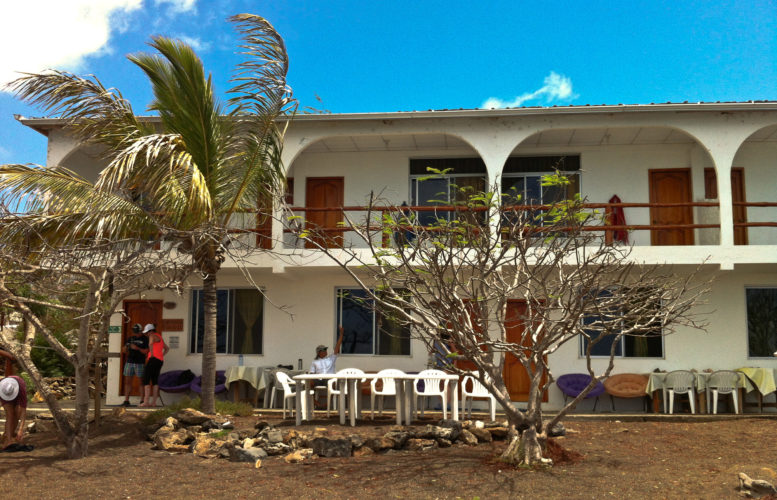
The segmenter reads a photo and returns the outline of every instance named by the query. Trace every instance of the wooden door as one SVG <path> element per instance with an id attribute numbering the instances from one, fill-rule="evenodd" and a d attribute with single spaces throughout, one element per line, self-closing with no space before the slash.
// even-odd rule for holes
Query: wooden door
<path id="1" fill-rule="evenodd" d="M 731 175 L 732 202 L 746 202 L 744 175 L 744 168 L 740 167 L 732 167 Z M 705 190 L 705 198 L 714 199 L 718 199 L 716 173 L 713 168 L 704 168 Z M 734 228 L 734 241 L 735 245 L 748 245 L 748 227 L 735 227 Z M 732 206 L 734 224 L 747 222 L 747 207 L 735 205 Z"/>
<path id="2" fill-rule="evenodd" d="M 343 206 L 344 194 L 344 181 L 342 177 L 327 177 L 325 178 L 307 178 L 306 185 L 306 208 L 334 208 L 331 210 L 306 212 L 306 226 L 312 230 L 324 230 L 320 235 L 310 238 L 320 244 L 324 244 L 329 248 L 343 247 L 343 234 L 339 232 L 327 232 L 325 230 L 338 229 L 343 220 L 341 207 Z M 307 242 L 305 248 L 315 248 L 314 244 Z"/>
<path id="3" fill-rule="evenodd" d="M 125 317 L 122 326 L 122 339 L 121 344 L 123 347 L 127 340 L 132 334 L 132 326 L 136 323 L 143 325 L 150 323 L 154 323 L 157 327 L 157 332 L 161 333 L 162 315 L 162 301 L 154 300 L 126 300 L 124 304 Z M 126 359 L 126 355 L 122 352 L 121 359 L 121 370 L 119 394 L 124 396 L 124 379 L 123 370 Z M 138 396 L 142 395 L 142 389 L 135 376 L 133 379 L 130 395 L 134 396 Z"/>
<path id="4" fill-rule="evenodd" d="M 511 354 L 506 354 L 503 377 L 512 401 L 528 401 L 531 380 L 528 373 L 517 357 Z M 523 334 L 525 330 L 525 315 L 527 311 L 527 303 L 522 300 L 508 301 L 505 326 L 507 341 L 528 347 L 531 346 L 531 338 L 523 339 Z M 543 395 L 542 402 L 548 402 L 547 390 Z M 542 377 L 542 384 L 546 383 L 546 377 Z"/>
<path id="5" fill-rule="evenodd" d="M 676 203 L 692 201 L 691 177 L 690 169 L 660 169 L 656 170 L 649 170 L 650 203 Z M 693 212 L 690 206 L 673 207 L 650 207 L 651 224 L 655 226 L 668 225 L 684 225 L 693 223 Z M 651 244 L 656 246 L 667 245 L 694 245 L 694 233 L 692 228 L 674 228 L 670 229 L 651 230 Z"/>

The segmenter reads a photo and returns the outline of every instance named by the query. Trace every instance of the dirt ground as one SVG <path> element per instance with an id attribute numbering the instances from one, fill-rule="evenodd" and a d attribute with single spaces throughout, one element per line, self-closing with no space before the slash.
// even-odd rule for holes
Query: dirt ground
<path id="1" fill-rule="evenodd" d="M 27 442 L 36 448 L 30 453 L 0 453 L 0 477 L 3 491 L 26 498 L 356 498 L 607 498 L 737 498 L 737 472 L 744 472 L 752 477 L 777 482 L 777 440 L 774 419 L 742 419 L 705 422 L 635 422 L 566 420 L 567 436 L 555 440 L 554 452 L 564 449 L 568 458 L 548 469 L 514 469 L 495 460 L 505 443 L 482 444 L 474 448 L 461 445 L 422 452 L 400 451 L 361 457 L 312 459 L 300 464 L 287 464 L 279 457 L 266 458 L 259 469 L 250 464 L 152 450 L 139 425 L 140 414 L 131 412 L 121 416 L 108 416 L 99 428 L 93 425 L 89 457 L 79 460 L 67 460 L 50 422 L 44 422 L 42 431 L 29 436 Z M 378 423 L 364 422 L 355 429 L 341 427 L 332 421 L 313 422 L 315 427 L 327 426 L 331 435 L 358 433 L 371 435 L 385 433 L 392 422 L 386 419 Z M 250 427 L 259 419 L 289 427 L 290 422 L 266 415 L 236 419 L 237 428 Z"/>

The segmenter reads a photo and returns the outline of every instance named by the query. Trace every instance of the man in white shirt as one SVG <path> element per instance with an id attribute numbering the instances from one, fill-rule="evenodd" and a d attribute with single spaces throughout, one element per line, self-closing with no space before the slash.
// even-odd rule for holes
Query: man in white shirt
<path id="1" fill-rule="evenodd" d="M 316 357 L 312 362 L 309 372 L 313 374 L 332 374 L 336 371 L 335 367 L 337 357 L 340 353 L 342 343 L 344 334 L 344 328 L 339 325 L 339 335 L 332 355 L 327 355 L 328 347 L 323 345 L 316 346 Z M 327 381 L 323 379 L 315 380 L 315 387 L 326 387 Z M 323 407 L 320 401 L 315 400 L 316 407 Z"/>

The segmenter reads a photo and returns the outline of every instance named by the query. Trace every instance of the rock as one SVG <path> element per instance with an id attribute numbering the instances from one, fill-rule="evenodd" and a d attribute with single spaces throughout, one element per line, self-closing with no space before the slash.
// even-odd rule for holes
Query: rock
<path id="1" fill-rule="evenodd" d="M 462 422 L 457 421 L 448 419 L 446 420 L 441 420 L 437 423 L 439 427 L 448 428 L 452 429 L 451 435 L 446 438 L 441 439 L 448 439 L 453 442 L 457 440 L 460 433 L 463 428 Z"/>
<path id="2" fill-rule="evenodd" d="M 372 455 L 376 452 L 373 449 L 368 446 L 363 446 L 361 447 L 353 450 L 353 456 L 356 457 Z"/>
<path id="3" fill-rule="evenodd" d="M 436 440 L 439 447 L 442 448 L 447 448 L 452 446 L 452 441 L 445 439 L 441 438 Z"/>
<path id="4" fill-rule="evenodd" d="M 416 434 L 416 437 L 420 438 L 429 439 L 447 439 L 451 440 L 454 433 L 454 428 L 450 427 L 443 427 L 431 425 L 427 425 L 423 430 L 419 430 Z"/>
<path id="5" fill-rule="evenodd" d="M 46 400 L 45 399 L 39 391 L 36 391 L 31 400 L 32 403 L 42 403 Z"/>
<path id="6" fill-rule="evenodd" d="M 485 428 L 485 425 L 483 421 L 477 420 L 475 422 L 474 420 L 473 427 L 476 428 L 481 429 Z"/>
<path id="7" fill-rule="evenodd" d="M 295 451 L 285 456 L 284 459 L 287 463 L 298 463 L 303 461 L 312 457 L 314 453 L 312 448 L 303 448 Z"/>
<path id="8" fill-rule="evenodd" d="M 171 416 L 166 418 L 163 422 L 162 427 L 167 427 L 172 429 L 176 429 L 180 428 L 180 422 L 175 418 Z"/>
<path id="9" fill-rule="evenodd" d="M 257 421 L 254 426 L 255 429 L 260 430 L 260 431 L 269 426 L 269 423 L 265 421 Z"/>
<path id="10" fill-rule="evenodd" d="M 203 425 L 206 421 L 211 420 L 211 417 L 197 410 L 190 408 L 185 408 L 180 410 L 173 414 L 173 417 L 185 425 Z"/>
<path id="11" fill-rule="evenodd" d="M 214 439 L 204 435 L 197 437 L 193 443 L 190 446 L 191 451 L 196 455 L 205 458 L 216 458 L 222 455 L 222 451 L 226 445 L 225 441 Z"/>
<path id="12" fill-rule="evenodd" d="M 407 427 L 400 425 L 393 425 L 389 427 L 388 432 L 405 432 L 408 430 Z"/>
<path id="13" fill-rule="evenodd" d="M 777 488 L 769 482 L 764 480 L 755 480 L 750 478 L 747 474 L 740 472 L 738 475 L 740 492 L 751 497 L 754 494 L 759 496 L 766 495 L 773 495 L 777 494 Z"/>
<path id="14" fill-rule="evenodd" d="M 392 439 L 384 436 L 367 440 L 364 446 L 371 448 L 374 452 L 378 452 L 386 450 L 392 449 L 398 444 Z"/>
<path id="15" fill-rule="evenodd" d="M 242 441 L 241 446 L 246 449 L 249 448 L 254 447 L 256 440 L 252 438 L 247 438 Z"/>
<path id="16" fill-rule="evenodd" d="M 312 440 L 312 448 L 315 454 L 324 457 L 350 457 L 352 452 L 353 445 L 349 439 L 331 439 L 319 437 Z"/>
<path id="17" fill-rule="evenodd" d="M 359 435 L 354 434 L 349 436 L 349 438 L 353 446 L 353 448 L 358 448 L 362 447 L 365 443 L 365 438 Z"/>
<path id="18" fill-rule="evenodd" d="M 470 429 L 469 432 L 475 436 L 479 442 L 492 442 L 493 440 L 491 433 L 487 429 L 483 428 L 479 428 L 475 427 Z"/>
<path id="19" fill-rule="evenodd" d="M 282 442 L 276 443 L 267 443 L 262 445 L 262 448 L 266 451 L 268 455 L 274 456 L 287 454 L 292 451 L 291 447 Z"/>
<path id="20" fill-rule="evenodd" d="M 505 427 L 492 427 L 487 429 L 491 434 L 492 438 L 496 440 L 501 440 L 506 439 L 509 433 L 508 429 Z"/>
<path id="21" fill-rule="evenodd" d="M 293 429 L 286 432 L 283 436 L 283 442 L 293 449 L 298 449 L 308 447 L 308 438 L 305 434 Z"/>
<path id="22" fill-rule="evenodd" d="M 558 422 L 549 430 L 548 435 L 550 437 L 557 437 L 566 435 L 566 431 L 562 423 Z"/>
<path id="23" fill-rule="evenodd" d="M 239 432 L 230 432 L 227 437 L 228 440 L 233 441 L 240 441 L 248 437 Z"/>
<path id="24" fill-rule="evenodd" d="M 27 434 L 31 434 L 36 433 L 38 429 L 38 425 L 36 421 L 32 421 L 27 424 L 26 429 Z"/>
<path id="25" fill-rule="evenodd" d="M 281 443 L 284 441 L 282 431 L 278 429 L 274 428 L 267 428 L 264 438 L 270 443 Z"/>
<path id="26" fill-rule="evenodd" d="M 477 437 L 468 430 L 463 428 L 458 439 L 465 444 L 472 446 L 477 445 L 478 441 Z"/>
<path id="27" fill-rule="evenodd" d="M 120 417 L 126 414 L 126 408 L 124 407 L 117 407 L 112 409 L 111 414 L 112 417 Z"/>
<path id="28" fill-rule="evenodd" d="M 172 451 L 172 449 L 178 445 L 188 445 L 187 441 L 189 440 L 189 434 L 185 429 L 179 430 L 172 430 L 166 427 L 162 427 L 156 431 L 152 437 L 155 449 Z M 187 452 L 189 446 L 185 446 Z"/>
<path id="29" fill-rule="evenodd" d="M 261 459 L 257 459 L 255 463 L 254 462 L 254 467 L 257 469 L 261 468 L 262 464 L 262 460 Z"/>
<path id="30" fill-rule="evenodd" d="M 402 431 L 396 432 L 389 432 L 384 435 L 384 438 L 390 439 L 395 443 L 393 448 L 400 448 L 404 447 L 405 443 L 411 436 L 410 432 Z"/>
<path id="31" fill-rule="evenodd" d="M 412 438 L 407 441 L 406 445 L 406 449 L 413 451 L 422 451 L 428 449 L 433 448 L 437 446 L 437 441 L 433 439 L 422 439 Z"/>
<path id="32" fill-rule="evenodd" d="M 264 449 L 255 447 L 247 449 L 239 447 L 231 447 L 229 450 L 229 460 L 233 462 L 246 462 L 255 463 L 256 461 L 267 457 L 268 453 Z"/>

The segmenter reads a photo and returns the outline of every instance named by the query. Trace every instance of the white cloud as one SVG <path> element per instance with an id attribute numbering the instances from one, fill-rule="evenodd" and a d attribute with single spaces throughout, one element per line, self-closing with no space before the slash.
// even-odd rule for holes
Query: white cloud
<path id="1" fill-rule="evenodd" d="M 196 0 L 154 0 L 154 4 L 158 6 L 163 4 L 168 5 L 169 9 L 169 13 L 174 14 L 192 11 L 196 11 Z"/>
<path id="2" fill-rule="evenodd" d="M 545 78 L 542 87 L 532 92 L 523 94 L 510 101 L 503 100 L 495 97 L 488 98 L 480 107 L 484 109 L 515 107 L 521 106 L 524 102 L 544 98 L 547 103 L 555 101 L 571 100 L 577 97 L 573 92 L 572 82 L 570 78 L 552 71 Z"/>
<path id="3" fill-rule="evenodd" d="M 0 19 L 0 45 L 3 49 L 3 55 L 0 59 L 0 86 L 18 77 L 18 72 L 38 72 L 51 68 L 79 71 L 86 56 L 107 51 L 111 32 L 124 24 L 121 17 L 142 7 L 143 0 L 33 0 L 22 2 L 4 2 Z"/>
<path id="4" fill-rule="evenodd" d="M 205 52 L 211 49 L 211 42 L 204 42 L 200 39 L 196 37 L 192 37 L 185 35 L 177 35 L 173 38 L 177 38 L 193 48 L 197 52 Z"/>

